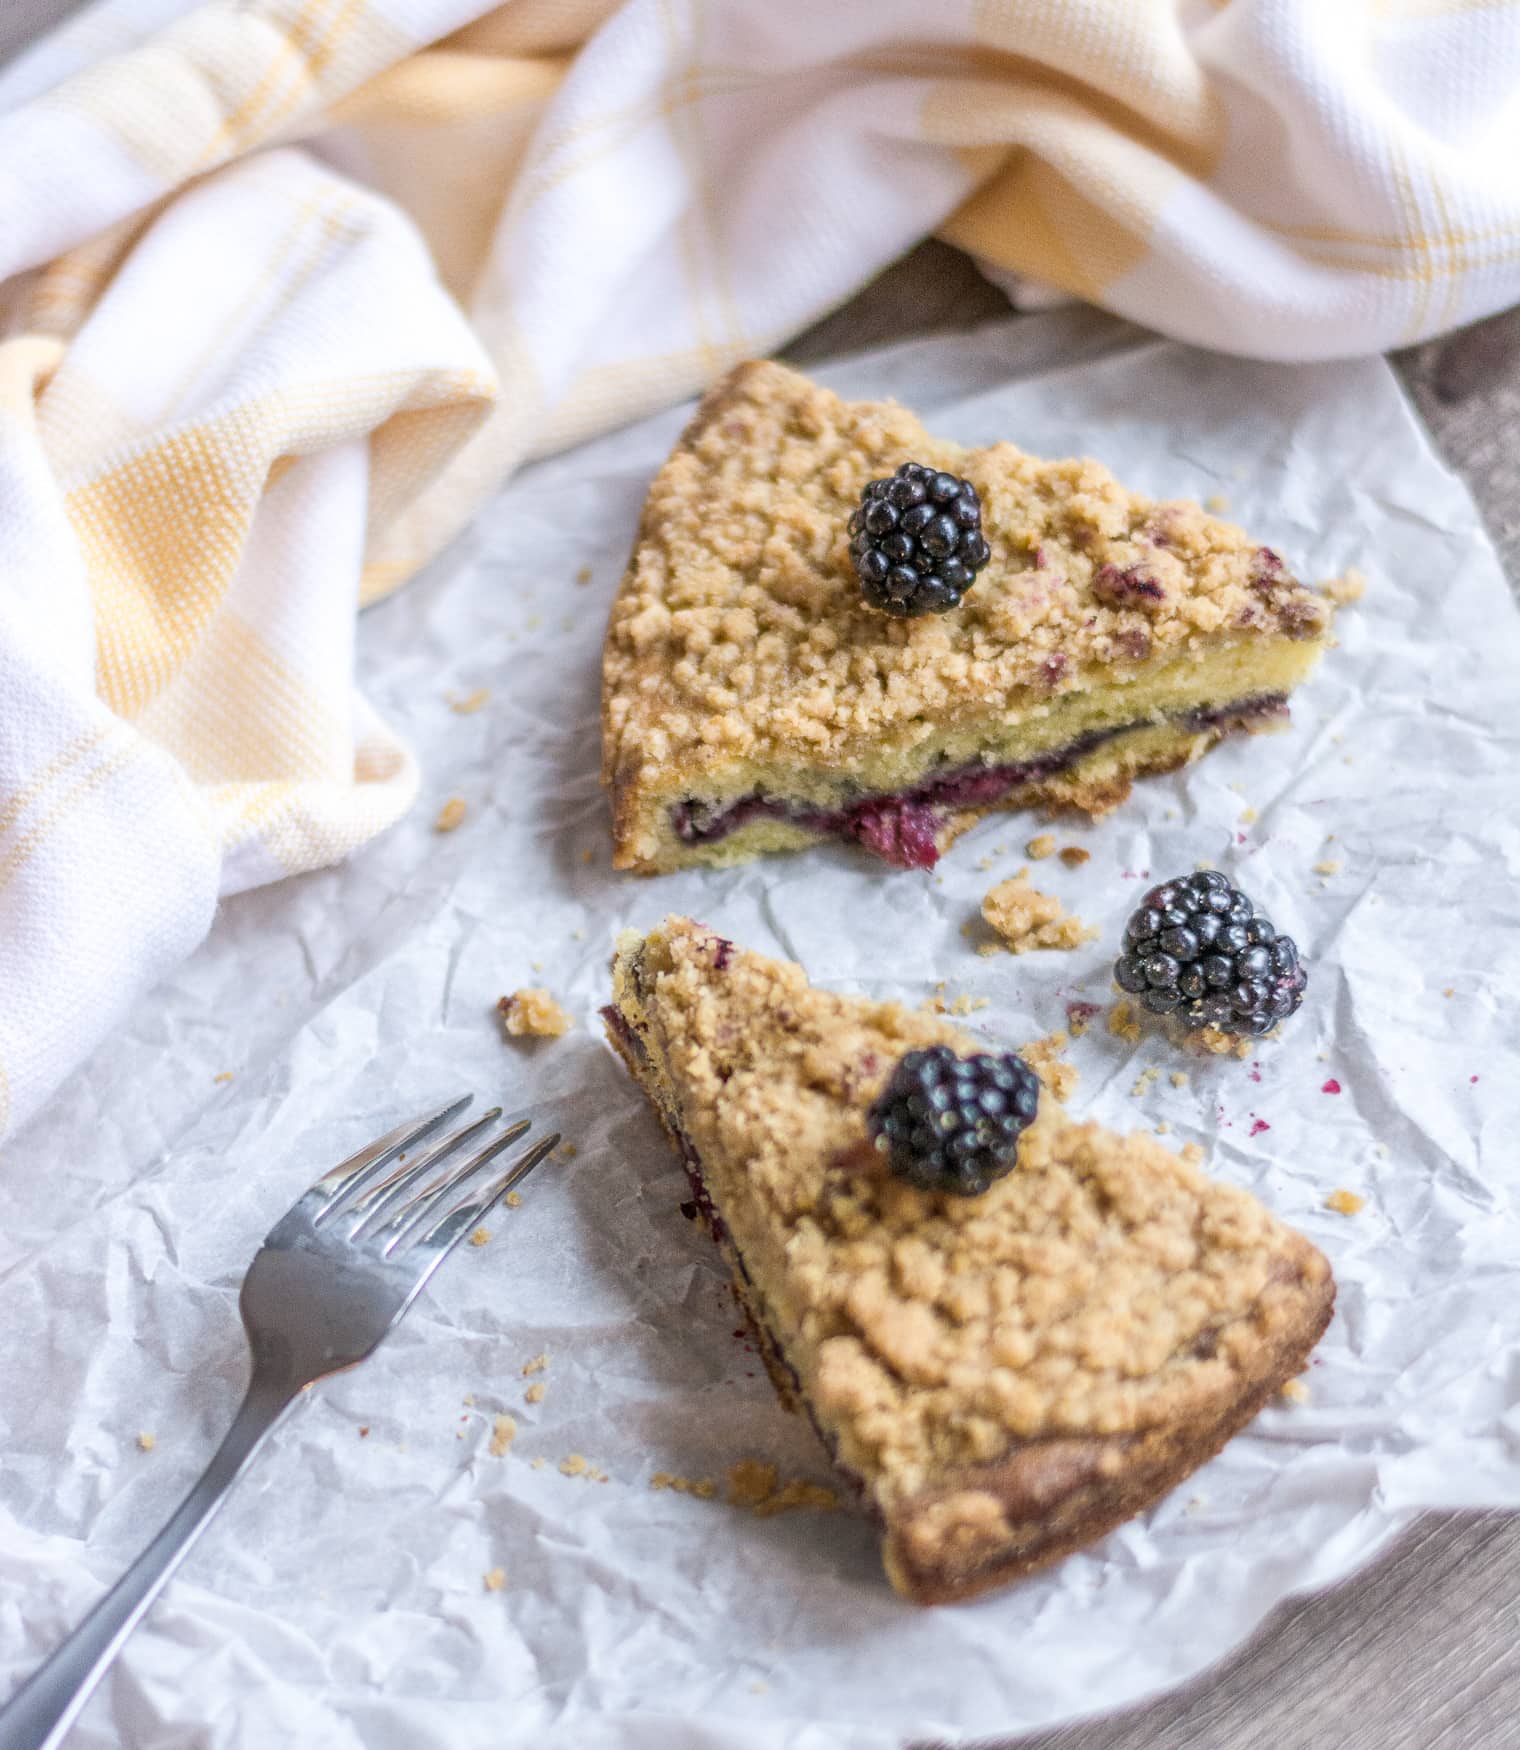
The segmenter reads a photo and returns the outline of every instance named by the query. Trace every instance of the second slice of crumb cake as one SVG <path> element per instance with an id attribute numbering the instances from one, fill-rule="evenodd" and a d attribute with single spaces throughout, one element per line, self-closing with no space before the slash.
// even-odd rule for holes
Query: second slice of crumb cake
<path id="1" fill-rule="evenodd" d="M 1216 1182 L 1147 1135 L 1121 1136 L 1069 1117 L 1047 1085 L 1017 1145 L 1017 1164 L 978 1196 L 923 1189 L 889 1173 L 868 1139 L 867 1112 L 905 1053 L 942 1045 L 963 1058 L 985 1048 L 947 1023 L 917 1011 L 813 989 L 799 967 L 746 952 L 689 919 L 673 918 L 644 937 L 630 931 L 618 942 L 608 1033 L 681 1152 L 701 1215 L 728 1262 L 782 1397 L 807 1412 L 843 1475 L 881 1526 L 887 1574 L 902 1593 L 925 1604 L 964 1598 L 1061 1557 L 1148 1506 L 1212 1455 L 1299 1371 L 1330 1318 L 1335 1289 L 1324 1256 L 1243 1190 Z"/>
<path id="2" fill-rule="evenodd" d="M 855 841 L 897 867 L 929 867 L 951 840 L 988 809 L 1037 805 L 1100 813 L 1124 798 L 1134 776 L 1176 768 L 1235 731 L 1271 728 L 1285 720 L 1287 697 L 1321 654 L 1330 617 L 1325 600 L 1297 583 L 1276 553 L 1190 502 L 1157 503 L 1128 491 L 1093 460 L 1042 461 L 1007 443 L 973 451 L 929 436 L 910 411 L 891 403 L 847 403 L 790 369 L 765 361 L 740 366 L 710 392 L 651 487 L 631 562 L 614 605 L 603 658 L 604 779 L 612 793 L 616 867 L 649 872 L 734 862 L 835 837 Z M 958 609 L 942 616 L 895 620 L 865 605 L 851 564 L 848 525 L 864 485 L 912 460 L 968 478 L 978 492 L 990 558 Z"/>

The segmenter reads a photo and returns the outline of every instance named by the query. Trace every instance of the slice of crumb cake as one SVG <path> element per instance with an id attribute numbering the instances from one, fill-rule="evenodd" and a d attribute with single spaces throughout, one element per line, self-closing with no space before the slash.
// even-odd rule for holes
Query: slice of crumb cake
<path id="1" fill-rule="evenodd" d="M 883 1531 L 885 1568 L 899 1592 L 926 1604 L 964 1598 L 1063 1556 L 1145 1508 L 1213 1454 L 1298 1372 L 1329 1319 L 1335 1290 L 1325 1258 L 1241 1189 L 1217 1183 L 1146 1135 L 1121 1136 L 1071 1118 L 1017 1057 L 992 1058 L 962 1031 L 923 1013 L 810 988 L 800 967 L 744 951 L 688 919 L 673 918 L 644 937 L 628 931 L 617 946 L 607 1032 L 680 1150 L 705 1222 L 729 1263 L 783 1399 L 801 1407 Z M 926 1189 L 922 1160 L 904 1178 L 895 1153 L 920 1106 L 890 1107 L 904 1076 L 973 1095 L 1014 1140 L 995 1169 L 966 1157 L 956 1189 Z"/>
<path id="2" fill-rule="evenodd" d="M 1124 798 L 1134 776 L 1176 768 L 1232 732 L 1273 727 L 1285 720 L 1287 696 L 1320 656 L 1330 614 L 1324 600 L 1295 582 L 1276 553 L 1191 503 L 1156 503 L 1130 493 L 1092 460 L 1043 462 L 1006 443 L 974 451 L 929 437 L 912 413 L 892 403 L 847 403 L 782 365 L 743 364 L 710 392 L 652 485 L 629 567 L 614 605 L 604 653 L 604 780 L 612 792 L 616 867 L 654 873 L 692 864 L 723 865 L 835 836 L 858 842 L 897 867 L 929 867 L 954 837 L 988 809 L 1037 805 L 1100 813 Z M 954 611 L 901 620 L 867 605 L 851 562 L 851 522 L 866 484 L 911 460 L 964 477 L 975 489 L 987 554 Z"/>

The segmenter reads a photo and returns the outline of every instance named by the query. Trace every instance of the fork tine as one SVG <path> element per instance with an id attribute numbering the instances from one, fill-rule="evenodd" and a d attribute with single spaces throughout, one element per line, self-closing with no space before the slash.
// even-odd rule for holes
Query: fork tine
<path id="1" fill-rule="evenodd" d="M 472 1231 L 499 1199 L 520 1182 L 557 1147 L 562 1139 L 560 1133 L 554 1133 L 534 1144 L 516 1161 L 481 1190 L 454 1205 L 421 1234 L 416 1243 L 420 1246 L 436 1250 L 436 1258 L 427 1273 L 468 1233 Z"/>
<path id="2" fill-rule="evenodd" d="M 441 1176 L 411 1192 L 398 1206 L 392 1199 L 389 1218 L 378 1228 L 371 1226 L 368 1237 L 378 1243 L 382 1255 L 390 1257 L 406 1237 L 414 1234 L 459 1187 L 504 1150 L 521 1139 L 531 1129 L 531 1120 L 521 1117 L 458 1166 L 450 1166 Z"/>
<path id="3" fill-rule="evenodd" d="M 372 1183 L 357 1196 L 345 1202 L 341 1212 L 348 1223 L 347 1237 L 352 1240 L 371 1232 L 445 1160 L 495 1122 L 501 1115 L 500 1107 L 494 1107 L 478 1118 L 448 1134 L 415 1159 L 399 1165 L 382 1178 Z"/>
<path id="4" fill-rule="evenodd" d="M 320 1196 L 322 1205 L 313 1218 L 318 1221 L 331 1214 L 346 1194 L 354 1195 L 394 1158 L 414 1145 L 471 1104 L 474 1095 L 468 1093 L 427 1115 L 408 1120 L 349 1158 L 320 1178 L 310 1187 L 306 1197 Z"/>

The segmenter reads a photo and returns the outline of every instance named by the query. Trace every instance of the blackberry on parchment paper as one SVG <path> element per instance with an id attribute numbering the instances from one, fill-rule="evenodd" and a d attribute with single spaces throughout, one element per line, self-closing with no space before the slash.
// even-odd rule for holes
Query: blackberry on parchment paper
<path id="1" fill-rule="evenodd" d="M 1015 1053 L 960 1055 L 944 1045 L 906 1053 L 868 1114 L 868 1128 L 874 1145 L 894 1174 L 921 1189 L 979 1195 L 1016 1166 L 1018 1139 L 1037 1114 L 1040 1084 L 1034 1072 Z"/>
<path id="2" fill-rule="evenodd" d="M 1308 979 L 1291 936 L 1279 935 L 1268 918 L 1257 912 L 1252 900 L 1211 869 L 1163 883 L 1147 893 L 1125 928 L 1123 950 L 1113 970 L 1117 983 L 1155 1014 L 1174 1014 L 1188 1026 L 1205 1027 L 1240 1036 L 1265 1034 L 1299 1008 Z"/>
<path id="3" fill-rule="evenodd" d="M 956 607 L 991 554 L 981 530 L 981 506 L 971 481 L 909 461 L 891 477 L 873 480 L 863 489 L 860 507 L 850 518 L 851 555 L 867 604 L 899 618 L 946 612 Z"/>

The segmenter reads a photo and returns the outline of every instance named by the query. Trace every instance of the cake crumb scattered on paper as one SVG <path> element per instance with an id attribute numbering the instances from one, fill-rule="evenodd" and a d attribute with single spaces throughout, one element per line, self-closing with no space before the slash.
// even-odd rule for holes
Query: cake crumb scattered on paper
<path id="1" fill-rule="evenodd" d="M 559 1038 L 571 1028 L 573 1021 L 544 987 L 526 987 L 499 999 L 497 1006 L 507 1034 L 516 1037 Z"/>
<path id="2" fill-rule="evenodd" d="M 486 1591 L 493 1592 L 499 1592 L 504 1588 L 506 1581 L 506 1573 L 504 1568 L 498 1566 L 487 1571 L 483 1577 L 483 1584 Z"/>
<path id="3" fill-rule="evenodd" d="M 1091 852 L 1079 845 L 1069 845 L 1062 848 L 1059 853 L 1059 858 L 1064 865 L 1071 868 L 1079 867 L 1091 860 Z"/>
<path id="4" fill-rule="evenodd" d="M 1020 1054 L 1028 1065 L 1056 1098 L 1062 1101 L 1069 1099 L 1080 1079 L 1080 1072 L 1064 1060 L 1063 1054 L 1069 1043 L 1069 1036 L 1066 1032 L 1057 1030 L 1022 1047 Z"/>
<path id="5" fill-rule="evenodd" d="M 1449 999 L 1453 998 L 1455 994 L 1455 988 L 1448 986 L 1443 989 L 1442 994 L 1444 998 Z"/>
<path id="6" fill-rule="evenodd" d="M 1248 806 L 1244 809 L 1239 817 L 1241 824 L 1248 825 L 1253 824 L 1258 820 L 1258 815 L 1256 809 Z"/>
<path id="7" fill-rule="evenodd" d="M 1185 1033 L 1187 1042 L 1202 1052 L 1216 1056 L 1233 1056 L 1239 1059 L 1247 1058 L 1253 1042 L 1248 1038 L 1234 1036 L 1210 1024 L 1200 1028 L 1189 1029 Z"/>
<path id="8" fill-rule="evenodd" d="M 450 696 L 449 701 L 451 711 L 461 715 L 470 715 L 479 711 L 490 699 L 490 689 L 482 686 L 463 696 Z"/>
<path id="9" fill-rule="evenodd" d="M 1160 1120 L 1154 1127 L 1155 1134 L 1164 1135 L 1169 1133 L 1171 1129 L 1170 1123 L 1165 1120 Z"/>
<path id="10" fill-rule="evenodd" d="M 1320 875 L 1329 877 L 1341 873 L 1343 867 L 1340 861 L 1335 859 L 1324 859 L 1314 865 L 1314 872 Z"/>
<path id="11" fill-rule="evenodd" d="M 1074 1039 L 1085 1035 L 1093 1019 L 1101 1012 L 1100 1005 L 1082 1000 L 1074 999 L 1066 1003 L 1066 1011 L 1069 1035 Z"/>
<path id="12" fill-rule="evenodd" d="M 1353 567 L 1323 584 L 1323 594 L 1339 606 L 1360 600 L 1365 593 L 1367 585 L 1365 575 L 1358 569 Z"/>
<path id="13" fill-rule="evenodd" d="M 1109 1013 L 1108 1024 L 1109 1032 L 1131 1044 L 1138 1043 L 1142 1035 L 1141 1027 L 1133 1006 L 1126 1000 L 1120 1000 L 1114 1004 Z"/>
<path id="14" fill-rule="evenodd" d="M 581 852 L 580 860 L 583 865 L 590 865 L 594 863 L 595 859 L 595 852 L 590 847 Z"/>
<path id="15" fill-rule="evenodd" d="M 1034 889 L 1021 874 L 996 885 L 983 899 L 981 909 L 984 920 L 995 931 L 1010 952 L 1017 954 L 1043 949 L 1070 950 L 1096 938 L 1097 931 L 1072 914 L 1067 914 L 1059 899 Z"/>
<path id="16" fill-rule="evenodd" d="M 1310 1394 L 1307 1386 L 1301 1380 L 1294 1378 L 1284 1383 L 1280 1390 L 1280 1395 L 1283 1399 L 1292 1404 L 1302 1404 L 1308 1402 Z"/>
<path id="17" fill-rule="evenodd" d="M 1215 515 L 1226 515 L 1230 509 L 1230 499 L 1224 494 L 1215 492 L 1209 495 L 1203 501 L 1204 508 Z"/>
<path id="18" fill-rule="evenodd" d="M 455 796 L 445 801 L 435 822 L 435 830 L 440 833 L 446 833 L 454 830 L 465 820 L 469 807 L 462 797 Z"/>
<path id="19" fill-rule="evenodd" d="M 540 1470 L 544 1468 L 546 1461 L 542 1455 L 534 1457 L 531 1461 L 531 1468 L 535 1470 Z"/>
<path id="20" fill-rule="evenodd" d="M 527 1387 L 525 1394 L 525 1401 L 531 1404 L 537 1404 L 542 1402 L 546 1393 L 546 1385 L 541 1381 L 537 1381 Z"/>
<path id="21" fill-rule="evenodd" d="M 1172 1070 L 1169 1075 L 1170 1085 L 1175 1088 L 1182 1088 L 1188 1084 L 1189 1078 L 1187 1072 L 1180 1070 Z"/>
<path id="22" fill-rule="evenodd" d="M 517 1421 L 511 1415 L 502 1413 L 494 1415 L 492 1425 L 492 1434 L 488 1450 L 492 1457 L 503 1457 L 508 1453 L 518 1431 Z"/>
<path id="23" fill-rule="evenodd" d="M 654 1490 L 668 1490 L 678 1493 L 690 1494 L 703 1499 L 713 1499 L 717 1493 L 717 1484 L 710 1479 L 693 1480 L 684 1476 L 663 1471 L 657 1471 L 650 1477 L 650 1487 Z"/>
<path id="24" fill-rule="evenodd" d="M 589 584 L 592 578 L 592 572 L 591 567 L 582 565 L 575 575 L 575 582 L 579 585 Z"/>
<path id="25" fill-rule="evenodd" d="M 545 1371 L 548 1364 L 548 1358 L 546 1353 L 541 1353 L 524 1364 L 521 1370 L 523 1377 Z"/>
<path id="26" fill-rule="evenodd" d="M 577 1452 L 573 1452 L 561 1461 L 558 1468 L 562 1474 L 568 1477 L 574 1477 L 588 1474 L 591 1468 L 584 1456 Z"/>
<path id="27" fill-rule="evenodd" d="M 483 1226 L 478 1226 L 470 1236 L 470 1245 L 480 1247 L 487 1245 L 492 1237 L 491 1230 Z"/>
<path id="28" fill-rule="evenodd" d="M 515 1191 L 508 1191 L 503 1200 L 507 1207 L 514 1208 L 519 1208 L 522 1202 L 521 1195 Z"/>
<path id="29" fill-rule="evenodd" d="M 951 1001 L 946 1012 L 954 1016 L 963 1017 L 988 1007 L 990 999 L 983 997 L 976 997 L 963 993 Z"/>
<path id="30" fill-rule="evenodd" d="M 137 1435 L 137 1445 L 140 1450 L 145 1453 L 153 1451 L 157 1445 L 156 1435 L 150 1432 L 144 1431 Z"/>
<path id="31" fill-rule="evenodd" d="M 215 1074 L 212 1079 L 215 1084 L 223 1084 L 230 1083 L 234 1078 L 235 1071 L 225 1070 Z"/>
<path id="32" fill-rule="evenodd" d="M 1151 1085 L 1157 1078 L 1159 1074 L 1159 1067 L 1152 1065 L 1143 1067 L 1130 1090 L 1131 1097 L 1141 1097 L 1145 1095 Z"/>
<path id="33" fill-rule="evenodd" d="M 1044 860 L 1054 855 L 1058 844 L 1053 834 L 1040 834 L 1029 840 L 1025 847 L 1025 854 L 1032 860 Z"/>
<path id="34" fill-rule="evenodd" d="M 1351 1216 L 1360 1212 L 1366 1205 L 1365 1198 L 1349 1190 L 1343 1188 L 1333 1191 L 1325 1200 L 1325 1207 L 1345 1216 Z"/>
<path id="35" fill-rule="evenodd" d="M 461 1401 L 465 1407 L 473 1407 L 476 1401 L 475 1395 L 473 1393 L 464 1395 Z"/>

